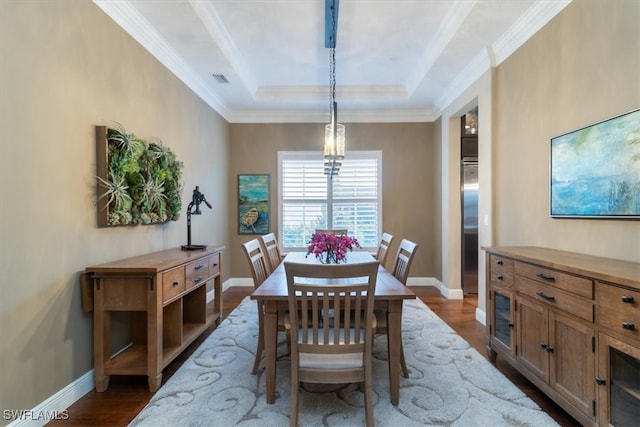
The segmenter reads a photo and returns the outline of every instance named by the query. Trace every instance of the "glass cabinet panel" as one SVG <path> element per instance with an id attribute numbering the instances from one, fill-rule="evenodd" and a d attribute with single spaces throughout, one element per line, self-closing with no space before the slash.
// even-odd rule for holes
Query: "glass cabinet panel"
<path id="1" fill-rule="evenodd" d="M 623 353 L 610 346 L 610 381 L 611 385 L 610 392 L 610 416 L 611 424 L 615 426 L 627 426 L 636 425 L 640 420 L 640 361 L 630 355 Z"/>
<path id="2" fill-rule="evenodd" d="M 511 317 L 512 317 L 511 308 L 511 299 L 509 296 L 499 293 L 495 293 L 495 337 L 505 345 L 511 347 L 512 322 Z"/>
<path id="3" fill-rule="evenodd" d="M 499 347 L 513 355 L 514 355 L 515 333 L 513 321 L 514 311 L 514 302 L 512 293 L 508 290 L 497 287 L 493 287 L 490 291 L 491 305 L 490 303 L 491 313 L 491 341 L 492 345 Z"/>

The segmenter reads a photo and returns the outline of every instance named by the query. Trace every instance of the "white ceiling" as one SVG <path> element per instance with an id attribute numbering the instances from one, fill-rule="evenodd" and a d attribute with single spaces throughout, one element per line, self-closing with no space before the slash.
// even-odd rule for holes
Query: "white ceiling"
<path id="1" fill-rule="evenodd" d="M 324 47 L 324 0 L 93 0 L 99 7 L 215 110 L 229 122 L 329 122 L 329 50 Z M 337 102 L 340 122 L 419 122 L 435 120 L 446 106 L 491 66 L 497 66 L 566 6 L 572 0 L 342 0 L 339 6 L 336 55 Z M 211 74 L 223 74 L 229 83 L 219 83 Z"/>

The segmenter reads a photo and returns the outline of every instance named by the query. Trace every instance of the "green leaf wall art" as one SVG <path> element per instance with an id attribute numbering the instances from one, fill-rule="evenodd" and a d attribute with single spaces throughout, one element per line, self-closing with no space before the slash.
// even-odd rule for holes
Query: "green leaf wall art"
<path id="1" fill-rule="evenodd" d="M 146 141 L 127 131 L 119 125 L 113 128 L 102 126 L 96 126 L 97 183 L 96 189 L 98 212 L 98 226 L 154 224 L 178 220 L 181 210 L 181 180 L 183 163 L 177 160 L 172 150 L 164 145 L 157 139 Z"/>

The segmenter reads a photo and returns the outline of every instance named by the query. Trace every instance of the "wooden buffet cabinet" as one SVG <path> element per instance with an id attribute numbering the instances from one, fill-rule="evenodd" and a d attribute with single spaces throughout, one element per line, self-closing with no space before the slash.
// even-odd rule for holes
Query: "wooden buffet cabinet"
<path id="1" fill-rule="evenodd" d="M 482 247 L 486 251 L 487 317 L 488 351 L 490 360 L 495 361 L 497 355 L 501 356 L 575 418 L 584 425 L 617 426 L 640 425 L 640 264 L 538 247 Z"/>
<path id="2" fill-rule="evenodd" d="M 206 329 L 213 324 L 219 324 L 222 315 L 221 256 L 224 246 L 218 246 L 196 251 L 184 251 L 179 248 L 162 251 L 94 266 L 87 267 L 82 275 L 83 305 L 85 311 L 93 310 L 94 324 L 94 371 L 96 391 L 101 392 L 108 388 L 110 375 L 147 375 L 150 392 L 155 392 L 161 386 L 162 370 Z M 131 344 L 115 355 L 110 354 L 112 312 L 131 312 Z M 207 304 L 207 283 L 213 286 L 214 300 Z"/>

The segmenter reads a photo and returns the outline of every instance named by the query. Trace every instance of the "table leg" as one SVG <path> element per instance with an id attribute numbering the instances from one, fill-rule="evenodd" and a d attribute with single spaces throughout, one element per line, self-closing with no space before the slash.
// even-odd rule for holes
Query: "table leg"
<path id="1" fill-rule="evenodd" d="M 402 308 L 403 300 L 393 300 L 388 302 L 388 331 L 387 338 L 389 341 L 389 374 L 390 396 L 391 403 L 396 407 L 399 403 L 399 388 L 400 370 L 401 330 Z"/>
<path id="2" fill-rule="evenodd" d="M 277 335 L 278 306 L 277 301 L 267 301 L 265 303 L 264 328 L 265 352 L 265 364 L 266 386 L 266 402 L 272 405 L 275 401 L 275 389 L 276 367 Z"/>

